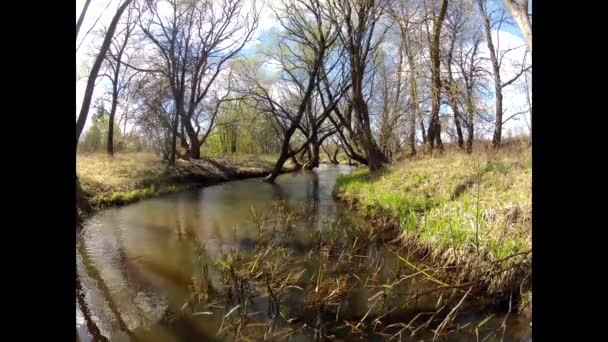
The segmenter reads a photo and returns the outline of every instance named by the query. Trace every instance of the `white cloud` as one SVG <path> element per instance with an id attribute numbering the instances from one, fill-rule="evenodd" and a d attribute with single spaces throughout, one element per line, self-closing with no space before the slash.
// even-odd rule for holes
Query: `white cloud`
<path id="1" fill-rule="evenodd" d="M 532 59 L 529 53 L 527 53 L 525 42 L 521 37 L 506 31 L 502 30 L 500 31 L 494 31 L 492 35 L 494 46 L 501 51 L 505 51 L 513 49 L 504 55 L 501 67 L 501 81 L 505 82 L 511 79 L 521 71 L 521 64 L 524 60 L 524 54 L 527 55 L 525 61 L 527 66 L 532 64 Z M 517 81 L 503 89 L 503 101 L 504 119 L 508 118 L 511 114 L 527 110 L 527 100 L 525 91 L 522 86 L 524 81 L 523 74 Z M 522 116 L 519 120 L 509 120 L 503 127 L 503 131 L 522 129 L 528 130 L 525 120 Z M 484 67 L 488 70 L 492 70 L 491 64 L 489 60 L 489 50 L 485 42 L 481 47 L 481 55 L 486 58 Z M 526 118 L 530 123 L 530 116 L 528 112 Z M 492 102 L 491 107 L 495 107 Z"/>

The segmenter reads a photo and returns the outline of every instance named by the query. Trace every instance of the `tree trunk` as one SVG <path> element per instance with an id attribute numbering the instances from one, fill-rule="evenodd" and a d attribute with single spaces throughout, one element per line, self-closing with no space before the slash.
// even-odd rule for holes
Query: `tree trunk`
<path id="1" fill-rule="evenodd" d="M 363 99 L 360 86 L 358 87 L 353 87 L 353 109 L 359 122 L 359 136 L 361 144 L 365 151 L 368 164 L 367 165 L 371 173 L 375 173 L 382 168 L 383 164 L 387 161 L 385 156 L 378 147 L 372 135 L 370 126 L 368 109 L 366 104 Z"/>
<path id="2" fill-rule="evenodd" d="M 440 63 L 440 39 L 441 29 L 447 10 L 448 0 L 443 0 L 441 4 L 440 11 L 433 28 L 433 33 L 430 52 L 431 56 L 432 90 L 432 100 L 431 117 L 427 135 L 430 147 L 430 152 L 432 153 L 436 141 L 441 151 L 443 151 L 443 145 L 440 138 L 441 128 L 439 121 L 439 115 L 441 92 Z"/>
<path id="3" fill-rule="evenodd" d="M 337 161 L 337 156 L 340 150 L 340 149 L 339 145 L 335 150 L 334 155 L 333 153 L 333 157 L 330 158 L 330 160 L 331 162 L 336 165 L 339 164 L 338 159 Z"/>
<path id="4" fill-rule="evenodd" d="M 437 129 L 435 132 L 435 141 L 436 145 L 440 150 L 442 152 L 444 151 L 444 147 L 442 142 L 440 132 L 441 134 L 441 125 L 438 121 L 436 125 Z"/>
<path id="5" fill-rule="evenodd" d="M 454 117 L 454 121 L 456 128 L 457 136 L 457 140 L 458 146 L 460 149 L 464 149 L 464 142 L 461 121 L 461 115 L 455 96 L 452 94 L 450 94 L 450 90 L 448 90 L 448 97 L 450 104 L 450 106 L 452 109 Z"/>
<path id="6" fill-rule="evenodd" d="M 106 33 L 100 50 L 90 71 L 80 112 L 76 124 L 76 147 L 80 136 L 86 123 L 95 85 L 99 71 L 108 51 L 115 31 L 119 20 L 122 14 L 131 2 L 133 0 L 126 0 L 118 9 L 111 22 Z"/>
<path id="7" fill-rule="evenodd" d="M 181 125 L 180 140 L 180 146 L 185 149 L 189 149 L 189 145 L 185 136 L 185 132 L 184 127 L 185 126 Z"/>
<path id="8" fill-rule="evenodd" d="M 337 133 L 339 138 L 342 143 L 345 154 L 351 159 L 353 159 L 362 164 L 367 166 L 367 159 L 356 151 L 354 149 L 351 145 L 348 139 L 341 130 L 341 126 L 330 116 L 328 118 L 336 128 Z M 339 119 L 341 117 L 338 113 Z M 336 110 L 333 112 L 337 112 Z"/>
<path id="9" fill-rule="evenodd" d="M 200 149 L 201 143 L 197 133 L 192 126 L 187 117 L 182 117 L 182 123 L 185 128 L 187 134 L 190 142 L 189 149 L 189 154 L 190 158 L 195 159 L 200 159 Z"/>
<path id="10" fill-rule="evenodd" d="M 405 52 L 409 66 L 410 95 L 411 97 L 413 111 L 410 115 L 410 130 L 408 138 L 411 156 L 416 155 L 416 117 L 420 115 L 418 99 L 416 72 L 416 66 L 409 38 L 409 33 L 405 23 L 400 22 L 401 36 L 404 43 Z M 422 126 L 423 141 L 425 139 L 424 127 Z"/>
<path id="11" fill-rule="evenodd" d="M 287 149 L 283 148 L 282 147 L 281 153 L 273 169 L 269 175 L 264 179 L 264 181 L 270 183 L 274 183 L 274 182 L 276 178 L 280 173 L 283 167 L 285 162 L 288 158 L 287 153 Z M 289 144 L 288 140 L 287 142 L 287 146 Z"/>
<path id="12" fill-rule="evenodd" d="M 117 96 L 113 96 L 113 98 L 109 115 L 109 119 L 107 141 L 107 153 L 111 156 L 113 156 L 114 152 L 114 144 L 113 140 L 114 134 L 114 122 L 117 104 Z"/>
<path id="13" fill-rule="evenodd" d="M 314 168 L 319 166 L 319 144 L 317 134 L 316 127 L 313 123 L 312 131 L 311 134 L 312 134 L 310 144 L 309 142 L 308 147 L 307 146 L 309 159 L 305 166 L 305 168 L 309 170 L 313 170 Z"/>
<path id="14" fill-rule="evenodd" d="M 489 16 L 486 11 L 485 5 L 480 2 L 480 10 L 485 31 L 486 41 L 490 54 L 490 58 L 493 70 L 495 94 L 495 128 L 492 143 L 494 149 L 498 149 L 501 145 L 503 106 L 502 101 L 502 85 L 500 75 L 500 69 L 491 34 L 492 30 Z"/>
<path id="15" fill-rule="evenodd" d="M 495 116 L 496 114 L 495 128 L 493 136 L 493 148 L 496 149 L 500 148 L 502 140 L 502 121 L 503 113 L 502 94 L 500 89 L 496 94 L 496 109 Z"/>
<path id="16" fill-rule="evenodd" d="M 416 117 L 418 114 L 417 91 L 412 87 L 412 99 L 414 107 L 414 111 L 410 115 L 410 130 L 408 139 L 410 147 L 410 152 L 411 156 L 416 156 L 416 139 L 415 141 L 416 133 Z M 416 83 L 414 80 L 412 86 Z M 423 134 L 424 136 L 424 129 Z"/>
<path id="17" fill-rule="evenodd" d="M 448 73 L 448 79 L 444 82 L 445 86 L 445 90 L 448 97 L 449 104 L 452 109 L 457 133 L 457 138 L 458 146 L 461 150 L 464 149 L 464 145 L 463 134 L 461 126 L 461 115 L 460 110 L 457 99 L 457 94 L 459 93 L 457 84 L 454 79 L 452 71 L 452 60 L 453 54 L 456 38 L 457 33 L 454 31 L 451 37 L 450 46 L 447 56 L 446 66 Z"/>
<path id="18" fill-rule="evenodd" d="M 291 156 L 291 160 L 294 165 L 295 170 L 299 170 L 303 167 L 302 166 L 298 161 L 295 156 L 295 154 Z"/>
<path id="19" fill-rule="evenodd" d="M 233 154 L 237 152 L 237 133 L 238 131 L 236 127 L 231 126 L 231 147 L 230 152 Z"/>
<path id="20" fill-rule="evenodd" d="M 421 114 L 420 116 L 420 127 L 422 135 L 422 140 L 423 144 L 427 145 L 427 139 L 426 130 L 424 126 L 424 122 Z"/>
<path id="21" fill-rule="evenodd" d="M 472 120 L 467 127 L 468 130 L 466 148 L 466 152 L 469 154 L 473 153 L 472 152 L 473 141 L 474 135 L 474 126 Z"/>
<path id="22" fill-rule="evenodd" d="M 299 158 L 301 162 L 305 163 L 306 159 L 306 155 L 308 151 L 307 149 L 303 149 L 301 153 L 300 154 Z"/>
<path id="23" fill-rule="evenodd" d="M 78 37 L 78 34 L 83 21 L 86 14 L 88 8 L 90 4 L 91 0 L 86 0 L 83 8 L 80 15 L 76 25 L 76 37 Z"/>
<path id="24" fill-rule="evenodd" d="M 176 164 L 177 144 L 177 137 L 179 121 L 179 113 L 177 112 L 176 111 L 173 123 L 171 141 L 171 149 L 169 161 L 169 166 L 173 166 L 173 168 Z"/>

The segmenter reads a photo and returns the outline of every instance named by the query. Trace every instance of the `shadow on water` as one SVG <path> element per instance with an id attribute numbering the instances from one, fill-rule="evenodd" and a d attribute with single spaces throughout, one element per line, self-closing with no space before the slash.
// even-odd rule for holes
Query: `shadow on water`
<path id="1" fill-rule="evenodd" d="M 365 222 L 333 199 L 332 192 L 338 174 L 351 172 L 348 166 L 322 166 L 318 170 L 279 175 L 275 184 L 268 184 L 259 179 L 236 181 L 143 201 L 124 207 L 106 209 L 85 221 L 77 242 L 77 329 L 81 341 L 229 341 L 237 339 L 317 341 L 332 335 L 339 341 L 365 336 L 364 340 L 387 340 L 391 333 L 395 340 L 416 340 L 433 338 L 433 329 L 438 323 L 428 313 L 451 301 L 454 306 L 463 293 L 450 290 L 419 298 L 416 294 L 429 287 L 424 278 L 415 276 L 380 243 L 363 243 L 365 235 L 353 228 Z M 457 327 L 473 326 L 489 316 L 463 304 L 456 321 Z M 498 334 L 485 340 L 500 340 L 505 332 L 499 328 L 507 321 L 503 313 L 485 321 L 480 341 L 493 330 Z M 514 328 L 504 336 L 504 341 L 519 341 L 521 336 L 530 336 L 526 321 L 520 328 L 512 317 L 508 321 Z M 458 341 L 476 338 L 469 333 L 451 333 L 449 340 Z M 399 325 L 405 320 L 415 322 L 416 335 Z M 383 330 L 373 328 L 380 324 L 390 328 Z"/>

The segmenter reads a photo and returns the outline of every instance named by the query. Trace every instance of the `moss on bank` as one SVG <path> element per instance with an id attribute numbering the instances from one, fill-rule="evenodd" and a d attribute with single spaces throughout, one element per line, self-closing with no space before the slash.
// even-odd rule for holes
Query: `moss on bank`
<path id="1" fill-rule="evenodd" d="M 371 176 L 365 168 L 360 168 L 349 175 L 343 175 L 338 179 L 335 190 L 337 197 L 352 201 L 367 214 L 385 216 L 400 228 L 401 242 L 409 247 L 416 249 L 437 267 L 452 267 L 451 271 L 445 274 L 452 282 L 459 283 L 483 278 L 490 274 L 494 275 L 485 281 L 486 291 L 495 292 L 518 286 L 531 273 L 531 150 L 523 148 L 499 153 L 481 153 L 471 156 L 456 152 L 437 157 L 419 157 L 392 165 L 378 174 Z"/>
<path id="2" fill-rule="evenodd" d="M 83 189 L 91 205 L 97 209 L 109 206 L 128 204 L 143 199 L 183 190 L 196 186 L 214 183 L 227 180 L 264 176 L 271 171 L 275 159 L 271 156 L 262 156 L 246 155 L 227 157 L 210 157 L 190 161 L 178 160 L 175 168 L 168 168 L 159 157 L 150 153 L 118 153 L 113 157 L 100 153 L 77 155 L 77 173 Z M 283 171 L 289 171 L 290 166 L 288 162 Z"/>

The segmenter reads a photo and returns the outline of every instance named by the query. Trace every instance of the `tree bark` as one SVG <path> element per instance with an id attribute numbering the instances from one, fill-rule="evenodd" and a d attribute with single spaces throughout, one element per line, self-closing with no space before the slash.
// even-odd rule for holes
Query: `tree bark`
<path id="1" fill-rule="evenodd" d="M 411 108 L 409 120 L 409 129 L 410 131 L 407 139 L 410 146 L 410 155 L 415 156 L 417 152 L 416 149 L 416 119 L 420 114 L 418 99 L 418 88 L 416 74 L 416 67 L 407 25 L 409 24 L 403 20 L 400 20 L 400 27 L 401 39 L 403 40 L 405 53 L 409 67 L 409 76 L 411 104 Z M 424 128 L 422 132 L 424 134 Z"/>
<path id="2" fill-rule="evenodd" d="M 421 113 L 420 118 L 420 127 L 422 135 L 422 141 L 425 146 L 427 143 L 427 139 L 426 130 L 424 126 L 424 122 Z"/>
<path id="3" fill-rule="evenodd" d="M 171 144 L 171 149 L 169 161 L 169 166 L 175 167 L 174 166 L 176 165 L 177 143 L 178 128 L 179 122 L 179 114 L 180 113 L 176 112 L 174 118 L 172 127 Z"/>
<path id="4" fill-rule="evenodd" d="M 110 113 L 109 116 L 108 126 L 107 145 L 107 153 L 111 156 L 113 156 L 114 152 L 114 145 L 113 141 L 114 133 L 114 120 L 116 111 L 117 103 L 117 98 L 113 97 Z"/>
<path id="5" fill-rule="evenodd" d="M 492 144 L 494 149 L 500 148 L 502 135 L 503 105 L 502 85 L 500 75 L 500 68 L 493 42 L 491 34 L 492 33 L 490 19 L 486 11 L 485 4 L 479 1 L 480 10 L 485 31 L 486 41 L 490 55 L 490 58 L 493 70 L 494 85 L 495 91 L 495 129 L 493 135 Z"/>
<path id="6" fill-rule="evenodd" d="M 447 81 L 445 89 L 448 96 L 448 101 L 453 112 L 454 120 L 455 125 L 457 134 L 457 141 L 459 149 L 464 149 L 464 141 L 461 120 L 462 115 L 460 111 L 460 107 L 458 105 L 454 89 L 451 89 L 451 87 L 455 87 L 455 83 L 450 75 L 451 80 L 448 83 Z M 451 73 L 451 68 L 448 67 L 449 72 Z"/>
<path id="7" fill-rule="evenodd" d="M 464 149 L 464 142 L 462 129 L 461 124 L 461 114 L 457 99 L 458 92 L 458 86 L 453 76 L 452 69 L 453 52 L 457 36 L 457 32 L 455 29 L 452 33 L 451 38 L 450 45 L 446 59 L 446 66 L 448 79 L 444 83 L 445 90 L 447 95 L 449 104 L 452 109 L 457 133 L 457 140 L 458 146 L 461 150 Z"/>
<path id="8" fill-rule="evenodd" d="M 442 0 L 440 11 L 433 28 L 433 32 L 430 52 L 431 56 L 432 89 L 432 101 L 431 116 L 427 136 L 430 147 L 430 152 L 432 153 L 435 143 L 437 143 L 439 149 L 443 152 L 443 145 L 440 137 L 441 131 L 441 127 L 439 124 L 439 115 L 441 91 L 440 64 L 440 39 L 441 29 L 447 10 L 448 0 Z"/>
<path id="9" fill-rule="evenodd" d="M 468 130 L 466 146 L 466 152 L 469 154 L 473 153 L 472 152 L 473 141 L 474 135 L 474 126 L 472 122 L 467 126 Z"/>
<path id="10" fill-rule="evenodd" d="M 410 124 L 410 130 L 408 139 L 410 146 L 410 154 L 415 157 L 416 154 L 416 143 L 415 139 L 416 133 L 416 117 L 419 116 L 419 108 L 417 92 L 417 86 L 416 77 L 414 73 L 413 68 L 414 64 L 413 57 L 408 55 L 408 60 L 410 64 L 410 93 L 412 100 L 412 104 L 413 110 L 410 114 L 410 118 L 409 122 Z M 424 129 L 422 130 L 423 138 L 425 138 Z"/>
<path id="11" fill-rule="evenodd" d="M 337 157 L 340 150 L 340 149 L 339 145 L 335 150 L 332 158 L 330 158 L 332 163 L 337 165 L 338 164 L 339 164 Z"/>
<path id="12" fill-rule="evenodd" d="M 111 22 L 106 33 L 100 50 L 90 71 L 80 112 L 76 124 L 76 147 L 80 136 L 84 128 L 87 118 L 97 77 L 103 61 L 105 58 L 108 51 L 115 31 L 119 20 L 121 16 L 132 0 L 126 0 L 118 9 Z"/>
<path id="13" fill-rule="evenodd" d="M 183 125 L 181 125 L 181 131 L 179 136 L 180 138 L 180 146 L 185 149 L 189 149 L 189 145 L 185 136 L 185 130 Z"/>
<path id="14" fill-rule="evenodd" d="M 78 34 L 89 6 L 91 1 L 92 0 L 86 0 L 83 8 L 77 22 L 76 27 L 76 39 L 78 36 Z"/>

